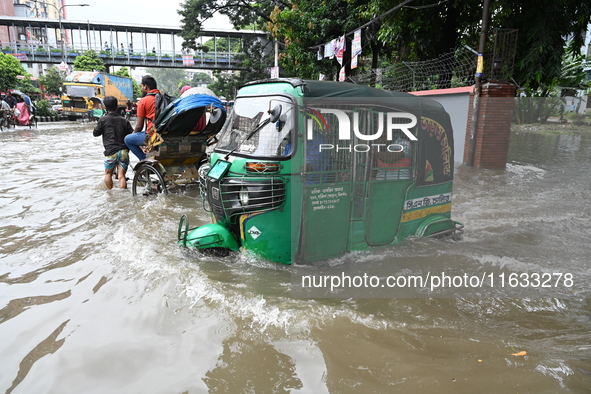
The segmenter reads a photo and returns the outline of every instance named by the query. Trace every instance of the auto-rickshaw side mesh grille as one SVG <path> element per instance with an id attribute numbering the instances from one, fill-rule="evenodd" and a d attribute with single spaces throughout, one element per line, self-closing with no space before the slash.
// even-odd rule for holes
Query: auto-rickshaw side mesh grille
<path id="1" fill-rule="evenodd" d="M 330 184 L 347 181 L 363 182 L 370 177 L 378 181 L 387 180 L 404 180 L 412 178 L 413 164 L 413 145 L 407 136 L 399 129 L 390 130 L 391 139 L 387 138 L 389 133 L 385 132 L 385 113 L 388 109 L 342 105 L 326 104 L 331 109 L 338 109 L 346 113 L 351 118 L 357 116 L 358 134 L 372 136 L 378 132 L 382 135 L 377 139 L 363 139 L 353 135 L 351 140 L 339 140 L 339 121 L 333 113 L 323 113 L 327 125 L 310 122 L 308 128 L 312 128 L 313 137 L 305 139 L 305 159 L 306 165 L 303 172 L 305 185 Z M 409 118 L 394 118 L 390 121 L 395 124 L 408 124 Z M 416 126 L 410 129 L 412 134 L 417 135 Z M 320 105 L 317 110 L 322 111 Z"/>
<path id="2" fill-rule="evenodd" d="M 279 208 L 285 204 L 286 198 L 286 185 L 285 180 L 281 177 L 277 177 L 257 178 L 244 176 L 242 177 L 233 177 L 225 178 L 218 182 L 210 179 L 202 178 L 205 179 L 201 182 L 202 188 L 205 186 L 207 200 L 209 201 L 214 216 L 219 220 L 233 216 L 248 213 L 266 211 Z"/>

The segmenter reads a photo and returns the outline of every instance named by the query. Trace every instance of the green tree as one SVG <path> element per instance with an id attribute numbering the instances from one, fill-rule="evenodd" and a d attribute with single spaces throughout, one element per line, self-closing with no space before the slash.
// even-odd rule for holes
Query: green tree
<path id="1" fill-rule="evenodd" d="M 233 98 L 236 94 L 237 88 L 240 83 L 240 76 L 233 73 L 218 71 L 214 71 L 215 82 L 207 86 L 210 89 L 219 97 L 224 97 L 227 99 Z"/>
<path id="2" fill-rule="evenodd" d="M 183 47 L 197 50 L 201 48 L 197 41 L 201 37 L 202 23 L 217 13 L 228 16 L 234 27 L 239 29 L 254 25 L 261 26 L 270 21 L 270 15 L 276 3 L 281 3 L 284 7 L 289 5 L 284 2 L 273 0 L 266 0 L 251 2 L 240 0 L 186 0 L 178 11 L 181 16 L 181 25 L 182 31 L 180 35 L 183 39 Z"/>
<path id="3" fill-rule="evenodd" d="M 317 79 L 319 73 L 336 76 L 341 67 L 336 60 L 325 58 L 317 61 L 317 48 L 311 48 L 325 43 L 340 36 L 354 29 L 363 23 L 359 18 L 357 9 L 361 3 L 356 1 L 330 0 L 319 2 L 307 0 L 301 1 L 292 7 L 287 7 L 282 10 L 276 6 L 271 16 L 271 20 L 267 28 L 277 40 L 283 41 L 285 45 L 280 57 L 281 64 L 287 72 L 292 72 L 299 77 Z M 351 51 L 348 45 L 347 52 Z M 349 66 L 348 61 L 345 67 Z"/>
<path id="4" fill-rule="evenodd" d="M 272 45 L 270 41 L 265 42 L 255 40 L 251 41 L 246 41 L 244 47 L 246 51 L 242 54 L 237 56 L 236 60 L 242 63 L 243 71 L 231 73 L 214 71 L 215 81 L 207 86 L 219 96 L 223 96 L 231 100 L 235 95 L 239 87 L 250 81 L 266 78 L 270 76 L 270 72 L 269 68 L 273 65 L 273 60 L 272 56 L 263 54 L 267 53 L 266 46 Z"/>
<path id="5" fill-rule="evenodd" d="M 561 87 L 561 96 L 574 96 L 578 93 L 575 91 L 585 91 L 590 87 L 591 81 L 586 81 L 586 73 L 584 69 L 589 66 L 586 57 L 582 55 L 579 51 L 573 51 L 571 46 L 569 45 L 566 50 L 562 60 L 561 73 L 559 77 L 556 81 L 556 86 Z"/>
<path id="6" fill-rule="evenodd" d="M 214 52 L 217 48 L 217 52 L 228 52 L 228 38 L 224 37 L 221 37 L 216 39 L 214 38 L 210 39 L 203 44 L 202 50 L 205 52 Z M 230 52 L 241 52 L 241 43 L 239 39 L 230 39 Z"/>
<path id="7" fill-rule="evenodd" d="M 6 91 L 10 89 L 14 89 L 18 83 L 17 75 L 28 75 L 18 60 L 14 56 L 0 53 L 0 91 Z"/>
<path id="8" fill-rule="evenodd" d="M 94 50 L 87 50 L 83 55 L 77 56 L 74 62 L 74 70 L 81 71 L 97 71 L 102 72 L 107 71 L 103 61 L 99 56 Z"/>
<path id="9" fill-rule="evenodd" d="M 33 85 L 31 78 L 27 73 L 23 78 L 19 80 L 18 87 L 19 90 L 29 96 L 33 100 L 37 100 L 41 99 L 41 90 Z"/>
<path id="10" fill-rule="evenodd" d="M 174 96 L 180 96 L 180 90 L 181 90 L 183 86 L 192 86 L 192 82 L 187 78 L 184 78 L 178 82 L 176 90 L 173 93 Z"/>
<path id="11" fill-rule="evenodd" d="M 51 105 L 49 101 L 47 100 L 39 100 L 35 105 L 36 111 L 36 115 L 43 116 L 57 116 L 57 112 L 53 110 Z"/>
<path id="12" fill-rule="evenodd" d="M 127 77 L 132 79 L 133 96 L 133 100 L 136 101 L 137 99 L 138 98 L 142 96 L 141 88 L 135 79 L 132 78 L 130 73 L 127 67 L 121 67 L 120 69 L 115 72 L 113 72 L 113 75 L 115 75 L 123 77 Z"/>
<path id="13" fill-rule="evenodd" d="M 253 2 L 246 2 L 242 0 L 187 0 L 178 12 L 183 17 L 181 21 L 182 27 L 183 47 L 206 51 L 213 51 L 215 44 L 218 51 L 227 51 L 228 45 L 227 38 L 223 37 L 209 40 L 201 46 L 197 43 L 201 35 L 201 26 L 203 22 L 218 13 L 228 16 L 234 27 L 238 29 L 245 28 L 257 28 L 262 30 L 267 23 L 271 22 L 271 13 L 276 3 L 284 6 L 288 6 L 287 2 L 272 0 L 265 0 Z M 238 73 L 229 74 L 216 72 L 216 81 L 209 85 L 226 97 L 232 97 L 237 87 L 245 82 L 270 76 L 269 67 L 273 65 L 273 49 L 271 43 L 265 40 L 230 40 L 230 51 L 241 55 L 236 55 L 236 60 L 241 61 L 243 70 Z"/>
<path id="14" fill-rule="evenodd" d="M 515 66 L 513 77 L 520 85 L 535 89 L 544 86 L 550 86 L 553 80 L 560 77 L 562 60 L 568 38 L 572 38 L 570 46 L 577 51 L 582 45 L 585 32 L 590 21 L 591 3 L 578 0 L 540 0 L 534 5 L 528 0 L 500 0 L 491 2 L 490 12 L 491 18 L 490 25 L 491 29 L 519 29 L 518 33 Z M 425 60 L 434 58 L 459 46 L 467 45 L 477 49 L 480 32 L 482 13 L 482 3 L 469 0 L 453 0 L 437 3 L 425 0 L 412 2 L 381 19 L 377 39 L 383 43 L 388 43 L 399 60 Z M 401 3 L 396 0 L 370 0 L 369 4 L 360 11 L 365 18 L 370 18 L 381 14 Z"/>
<path id="15" fill-rule="evenodd" d="M 63 84 L 64 78 L 64 73 L 60 71 L 58 67 L 55 66 L 48 69 L 45 74 L 39 77 L 39 81 L 44 88 L 47 94 L 52 95 L 59 96 L 61 93 L 61 89 Z"/>
<path id="16" fill-rule="evenodd" d="M 185 71 L 181 69 L 167 68 L 147 68 L 146 70 L 148 74 L 155 78 L 159 91 L 165 92 L 169 94 L 174 95 L 178 92 L 178 87 L 179 81 L 185 80 L 187 76 Z"/>
<path id="17" fill-rule="evenodd" d="M 197 86 L 205 84 L 206 85 L 210 84 L 214 82 L 210 75 L 204 72 L 200 72 L 194 74 L 190 84 L 193 86 Z"/>

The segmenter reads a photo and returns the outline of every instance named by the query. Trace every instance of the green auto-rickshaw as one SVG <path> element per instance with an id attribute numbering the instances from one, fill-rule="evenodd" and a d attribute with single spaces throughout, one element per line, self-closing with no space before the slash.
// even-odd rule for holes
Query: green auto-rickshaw
<path id="1" fill-rule="evenodd" d="M 455 236 L 462 232 L 462 225 L 451 218 L 453 167 L 453 135 L 449 116 L 438 102 L 404 93 L 393 92 L 347 83 L 293 79 L 272 79 L 249 83 L 241 88 L 207 165 L 200 167 L 200 185 L 204 205 L 211 213 L 213 223 L 190 229 L 185 215 L 179 225 L 179 244 L 200 249 L 229 250 L 247 249 L 275 263 L 305 263 L 340 256 L 350 251 L 367 249 L 372 246 L 393 244 L 412 236 Z"/>

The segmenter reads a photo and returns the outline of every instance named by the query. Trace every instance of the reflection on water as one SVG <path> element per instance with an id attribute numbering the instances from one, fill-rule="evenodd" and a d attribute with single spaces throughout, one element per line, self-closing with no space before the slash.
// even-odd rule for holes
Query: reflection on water
<path id="1" fill-rule="evenodd" d="M 418 299 L 295 299 L 290 296 L 290 267 L 272 264 L 245 253 L 223 258 L 203 256 L 175 245 L 178 219 L 186 212 L 194 225 L 208 222 L 195 189 L 155 199 L 132 198 L 130 191 L 105 191 L 102 182 L 102 149 L 100 139 L 92 138 L 92 126 L 78 123 L 41 124 L 38 130 L 20 130 L 0 133 L 0 146 L 4 158 L 3 179 L 0 185 L 0 359 L 0 391 L 30 393 L 111 393 L 294 392 L 308 393 L 389 392 L 490 392 L 585 393 L 591 386 L 591 301 L 574 293 L 560 298 L 520 299 L 500 298 Z M 344 258 L 357 264 L 374 264 L 394 270 L 404 264 L 422 265 L 436 260 L 467 271 L 500 267 L 515 271 L 572 272 L 576 281 L 586 287 L 591 279 L 586 246 L 591 233 L 591 138 L 587 135 L 512 134 L 509 164 L 507 171 L 480 171 L 464 167 L 457 168 L 453 216 L 467 226 L 463 241 L 411 240 L 395 247 L 355 253 Z"/>

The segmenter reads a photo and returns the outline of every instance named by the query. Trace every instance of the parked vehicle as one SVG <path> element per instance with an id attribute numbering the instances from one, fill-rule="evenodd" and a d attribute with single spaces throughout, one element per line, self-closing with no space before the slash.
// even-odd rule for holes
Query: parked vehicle
<path id="1" fill-rule="evenodd" d="M 394 244 L 413 236 L 451 237 L 462 233 L 462 224 L 451 219 L 451 198 L 453 175 L 453 135 L 449 116 L 440 104 L 428 99 L 346 83 L 292 79 L 273 79 L 250 83 L 239 90 L 232 110 L 207 165 L 200 167 L 201 192 L 205 207 L 210 211 L 213 223 L 190 229 L 186 215 L 181 218 L 178 235 L 179 243 L 188 247 L 221 251 L 247 249 L 271 261 L 290 264 L 295 261 L 305 263 L 340 256 L 350 251 L 367 249 L 372 246 Z"/>
<path id="2" fill-rule="evenodd" d="M 106 96 L 115 96 L 118 100 L 118 111 L 123 117 L 125 114 L 126 103 L 133 98 L 133 90 L 131 78 L 117 76 L 110 74 L 98 72 L 80 71 L 74 71 L 67 76 L 62 89 L 62 95 L 61 99 L 63 115 L 67 116 L 69 120 L 74 120 L 82 118 L 88 118 L 89 111 L 95 110 L 95 104 L 98 100 L 102 101 Z"/>

